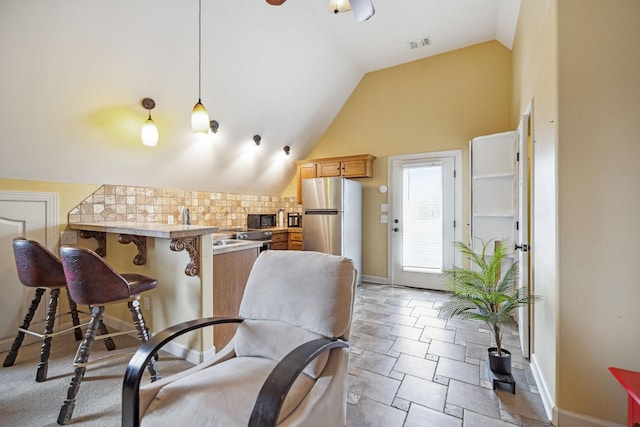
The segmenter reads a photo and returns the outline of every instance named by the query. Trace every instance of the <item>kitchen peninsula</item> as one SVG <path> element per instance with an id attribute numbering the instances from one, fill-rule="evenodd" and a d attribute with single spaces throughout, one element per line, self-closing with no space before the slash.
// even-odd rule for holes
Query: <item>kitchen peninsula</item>
<path id="1" fill-rule="evenodd" d="M 206 317 L 231 314 L 242 294 L 246 278 L 263 242 L 237 241 L 223 230 L 245 229 L 247 212 L 269 213 L 282 209 L 286 212 L 301 212 L 293 197 L 261 196 L 117 185 L 103 185 L 83 200 L 68 213 L 68 228 L 80 232 L 79 245 L 99 252 L 116 271 L 124 273 L 134 272 L 158 279 L 158 287 L 142 296 L 141 305 L 150 330 L 155 333 L 180 322 Z M 223 334 L 207 330 L 178 338 L 164 349 L 197 364 L 219 348 Z M 113 306 L 107 308 L 107 323 L 118 329 L 127 328 L 128 310 Z M 189 209 L 192 225 L 168 224 L 180 218 L 185 209 Z M 219 241 L 229 239 L 223 244 Z"/>
<path id="2" fill-rule="evenodd" d="M 146 261 L 146 237 L 171 239 L 170 250 L 175 251 L 187 250 L 191 259 L 184 272 L 189 276 L 196 276 L 199 272 L 199 244 L 200 236 L 214 233 L 219 231 L 219 227 L 191 225 L 163 224 L 155 223 L 138 223 L 122 221 L 112 221 L 108 222 L 84 223 L 70 223 L 68 228 L 79 230 L 82 238 L 94 238 L 99 246 L 94 250 L 101 256 L 106 256 L 106 233 L 119 234 L 118 241 L 123 244 L 134 243 L 139 250 L 133 261 L 134 265 L 144 265 Z"/>

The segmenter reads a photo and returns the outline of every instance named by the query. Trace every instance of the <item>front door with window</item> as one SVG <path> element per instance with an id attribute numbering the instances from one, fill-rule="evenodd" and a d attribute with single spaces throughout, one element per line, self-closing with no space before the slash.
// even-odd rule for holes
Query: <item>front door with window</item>
<path id="1" fill-rule="evenodd" d="M 390 235 L 391 247 L 391 283 L 429 289 L 445 290 L 441 275 L 443 271 L 453 266 L 455 254 L 453 242 L 459 239 L 456 224 L 460 223 L 457 195 L 461 192 L 456 184 L 456 167 L 461 161 L 461 151 L 439 152 L 408 156 L 390 157 L 391 209 Z"/>

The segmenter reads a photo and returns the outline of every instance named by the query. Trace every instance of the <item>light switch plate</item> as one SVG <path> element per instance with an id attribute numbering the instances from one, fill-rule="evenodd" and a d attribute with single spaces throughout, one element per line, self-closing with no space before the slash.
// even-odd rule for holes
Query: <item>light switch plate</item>
<path id="1" fill-rule="evenodd" d="M 381 215 L 380 218 L 380 222 L 383 223 L 388 223 L 388 216 L 386 215 Z"/>
<path id="2" fill-rule="evenodd" d="M 388 204 L 384 203 L 380 205 L 380 208 L 381 212 L 388 212 Z"/>

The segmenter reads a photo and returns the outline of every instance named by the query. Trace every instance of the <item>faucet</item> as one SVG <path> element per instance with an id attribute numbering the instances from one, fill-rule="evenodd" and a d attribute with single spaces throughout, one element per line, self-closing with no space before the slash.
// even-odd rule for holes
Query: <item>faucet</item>
<path id="1" fill-rule="evenodd" d="M 183 225 L 191 225 L 191 220 L 189 208 L 184 208 L 182 214 L 182 221 Z"/>

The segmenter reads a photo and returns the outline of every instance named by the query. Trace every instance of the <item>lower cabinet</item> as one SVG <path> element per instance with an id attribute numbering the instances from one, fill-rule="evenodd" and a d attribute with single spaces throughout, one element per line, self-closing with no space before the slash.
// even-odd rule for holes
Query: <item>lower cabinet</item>
<path id="1" fill-rule="evenodd" d="M 288 236 L 288 249 L 291 250 L 303 250 L 302 233 L 303 232 L 295 231 L 289 231 Z"/>
<path id="2" fill-rule="evenodd" d="M 258 247 L 239 251 L 217 254 L 213 256 L 213 316 L 237 316 L 249 274 L 259 253 Z M 217 352 L 227 344 L 237 329 L 237 324 L 226 324 L 213 326 L 213 340 Z"/>
<path id="3" fill-rule="evenodd" d="M 288 233 L 285 231 L 282 232 L 273 232 L 272 237 L 271 250 L 288 250 Z"/>

